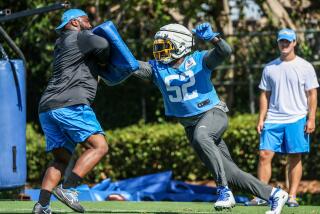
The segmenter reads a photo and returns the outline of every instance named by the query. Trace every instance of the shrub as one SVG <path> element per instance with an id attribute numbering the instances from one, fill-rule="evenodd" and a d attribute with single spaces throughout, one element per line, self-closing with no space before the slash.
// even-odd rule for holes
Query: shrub
<path id="1" fill-rule="evenodd" d="M 109 143 L 109 153 L 94 169 L 86 178 L 89 183 L 97 182 L 104 178 L 109 177 L 116 180 L 136 176 L 168 170 L 173 170 L 175 179 L 184 180 L 196 180 L 211 179 L 212 177 L 201 163 L 189 144 L 185 135 L 183 127 L 181 125 L 173 123 L 149 124 L 140 123 L 121 129 L 112 130 L 105 133 Z M 229 127 L 223 137 L 228 146 L 233 159 L 242 170 L 255 174 L 258 161 L 258 153 L 259 137 L 255 129 L 257 116 L 246 114 L 244 115 L 238 115 L 230 119 L 229 123 Z M 44 152 L 44 137 L 36 131 L 32 125 L 28 123 L 27 131 L 28 180 L 31 182 L 38 182 L 43 172 L 51 157 Z M 320 146 L 317 141 L 320 135 L 319 127 L 312 138 L 311 150 L 310 154 L 304 156 L 304 179 L 315 179 L 320 177 L 320 157 L 318 153 Z M 284 173 L 286 160 L 285 156 L 278 155 L 274 160 L 273 167 L 273 178 L 277 180 L 284 180 Z M 77 153 L 81 152 L 79 147 Z"/>

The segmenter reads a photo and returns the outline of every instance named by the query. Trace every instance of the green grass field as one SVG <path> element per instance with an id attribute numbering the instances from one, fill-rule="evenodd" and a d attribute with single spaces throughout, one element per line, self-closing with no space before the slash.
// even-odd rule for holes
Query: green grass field
<path id="1" fill-rule="evenodd" d="M 178 202 L 113 202 L 84 202 L 82 203 L 86 209 L 86 213 L 119 213 L 123 214 L 128 213 L 144 213 L 148 214 L 153 213 L 157 214 L 164 213 L 172 214 L 189 213 L 210 214 L 214 213 L 245 214 L 264 214 L 268 207 L 251 207 L 237 206 L 230 211 L 219 212 L 215 212 L 213 208 L 213 203 L 200 203 L 192 202 L 194 203 Z M 31 213 L 34 203 L 30 201 L 0 201 L 0 213 Z M 320 206 L 302 206 L 297 208 L 292 208 L 284 207 L 282 214 L 320 214 Z M 59 202 L 52 202 L 52 208 L 54 213 L 73 213 L 71 210 Z"/>

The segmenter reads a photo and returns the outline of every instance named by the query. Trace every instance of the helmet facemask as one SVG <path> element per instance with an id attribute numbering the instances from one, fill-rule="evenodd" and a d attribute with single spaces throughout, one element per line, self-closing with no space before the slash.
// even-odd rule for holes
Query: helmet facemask
<path id="1" fill-rule="evenodd" d="M 155 39 L 153 45 L 153 52 L 154 58 L 158 61 L 160 61 L 166 64 L 172 61 L 172 53 L 175 49 L 173 44 L 170 40 L 162 39 Z"/>
<path id="2" fill-rule="evenodd" d="M 191 52 L 191 49 L 193 45 L 193 40 L 192 33 L 188 29 L 181 25 L 177 24 L 170 24 L 160 28 L 160 31 L 156 32 L 155 39 L 153 46 L 153 54 L 155 59 L 165 64 L 169 63 L 176 59 L 178 59 Z"/>

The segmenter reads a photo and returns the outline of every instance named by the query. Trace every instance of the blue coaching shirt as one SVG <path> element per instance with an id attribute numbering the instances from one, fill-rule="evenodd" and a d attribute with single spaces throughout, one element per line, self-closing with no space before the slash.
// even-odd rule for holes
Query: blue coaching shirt
<path id="1" fill-rule="evenodd" d="M 177 68 L 172 68 L 166 64 L 160 63 L 154 60 L 149 61 L 152 67 L 153 73 L 153 80 L 160 90 L 163 96 L 165 109 L 165 114 L 168 116 L 183 117 L 193 116 L 207 111 L 220 102 L 220 101 L 214 88 L 211 81 L 211 70 L 209 70 L 203 62 L 204 55 L 206 54 L 206 51 L 195 51 L 193 54 L 186 56 L 182 64 Z"/>

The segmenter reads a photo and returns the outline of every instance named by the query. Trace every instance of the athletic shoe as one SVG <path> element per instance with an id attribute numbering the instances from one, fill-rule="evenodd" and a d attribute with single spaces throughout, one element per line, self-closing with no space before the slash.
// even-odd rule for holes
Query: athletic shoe
<path id="1" fill-rule="evenodd" d="M 225 209 L 230 209 L 236 205 L 235 200 L 233 195 L 231 191 L 228 187 L 224 186 L 220 186 L 222 187 L 218 187 L 218 194 L 219 196 L 217 200 L 214 205 L 214 208 L 219 211 Z"/>
<path id="2" fill-rule="evenodd" d="M 269 203 L 265 200 L 261 199 L 257 197 L 254 198 L 250 201 L 245 202 L 244 205 L 247 206 L 267 206 L 268 204 Z"/>
<path id="3" fill-rule="evenodd" d="M 32 212 L 32 213 L 37 214 L 52 214 L 52 212 L 49 205 L 48 205 L 44 207 L 38 202 L 34 205 Z"/>
<path id="4" fill-rule="evenodd" d="M 266 214 L 280 214 L 283 207 L 287 201 L 288 199 L 288 193 L 283 190 L 282 190 L 279 188 L 273 188 L 271 195 L 269 199 L 269 202 L 271 206 L 271 210 L 267 211 L 266 210 Z"/>
<path id="5" fill-rule="evenodd" d="M 296 197 L 290 197 L 289 195 L 289 198 L 287 202 L 286 203 L 288 207 L 298 207 L 299 205 L 298 201 L 297 201 Z"/>
<path id="6" fill-rule="evenodd" d="M 62 185 L 60 185 L 55 188 L 54 188 L 52 192 L 57 199 L 75 211 L 80 213 L 84 213 L 85 209 L 81 206 L 78 200 L 78 193 L 76 190 L 72 189 L 64 189 L 63 190 Z"/>

